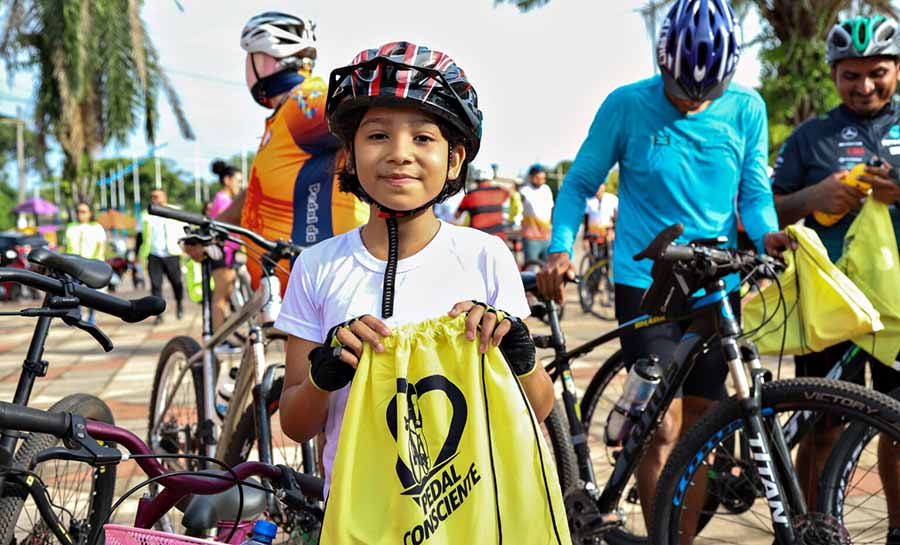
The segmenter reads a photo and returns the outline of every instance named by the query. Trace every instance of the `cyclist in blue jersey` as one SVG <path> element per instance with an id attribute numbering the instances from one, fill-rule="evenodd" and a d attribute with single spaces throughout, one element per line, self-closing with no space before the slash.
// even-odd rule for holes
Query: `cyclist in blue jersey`
<path id="1" fill-rule="evenodd" d="M 657 50 L 661 75 L 621 87 L 610 94 L 601 106 L 557 197 L 548 263 L 539 275 L 539 286 L 544 295 L 563 301 L 563 281 L 576 275 L 570 256 L 587 200 L 594 195 L 612 166 L 620 164 L 619 207 L 614 246 L 614 263 L 616 316 L 621 324 L 638 316 L 642 294 L 651 285 L 651 262 L 632 260 L 664 227 L 679 222 L 685 227 L 681 241 L 726 235 L 731 246 L 736 246 L 737 224 L 735 201 L 746 229 L 758 249 L 777 256 L 790 241 L 779 229 L 767 172 L 767 123 L 765 103 L 756 92 L 731 82 L 740 53 L 740 29 L 727 0 L 678 0 L 671 8 L 661 30 Z M 725 395 L 724 381 L 727 369 L 716 347 L 699 360 L 684 386 L 682 396 L 674 401 L 637 471 L 638 488 L 645 518 L 649 518 L 652 495 L 661 470 L 683 429 L 687 429 L 708 408 Z M 626 363 L 654 354 L 666 365 L 685 329 L 681 325 L 668 324 L 640 329 L 621 338 Z M 732 293 L 732 307 L 740 309 L 738 294 Z M 737 279 L 731 278 L 728 289 L 736 288 Z"/>

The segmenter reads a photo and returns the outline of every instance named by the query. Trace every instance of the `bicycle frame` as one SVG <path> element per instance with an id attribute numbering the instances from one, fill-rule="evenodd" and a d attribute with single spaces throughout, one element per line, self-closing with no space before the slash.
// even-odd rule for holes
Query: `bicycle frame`
<path id="1" fill-rule="evenodd" d="M 806 507 L 796 474 L 789 470 L 791 466 L 790 450 L 814 423 L 814 415 L 806 412 L 796 413 L 781 427 L 762 414 L 759 396 L 766 373 L 753 349 L 740 350 L 737 339 L 741 332 L 721 280 L 706 285 L 706 296 L 695 299 L 692 307 L 694 319 L 675 350 L 672 363 L 666 368 L 661 381 L 640 419 L 634 422 L 610 477 L 600 493 L 596 492 L 596 480 L 590 456 L 585 427 L 582 423 L 569 361 L 587 354 L 599 346 L 632 330 L 672 321 L 662 316 L 640 316 L 599 337 L 571 350 L 565 350 L 565 343 L 555 311 L 555 303 L 550 302 L 551 345 L 556 351 L 554 359 L 546 367 L 553 380 L 561 376 L 563 387 L 562 396 L 582 480 L 593 485 L 594 498 L 600 513 L 617 513 L 617 506 L 643 453 L 678 391 L 692 370 L 697 356 L 709 349 L 711 338 L 720 337 L 725 358 L 738 398 L 744 401 L 744 429 L 749 438 L 749 458 L 754 461 L 758 475 L 764 484 L 776 535 L 784 543 L 793 538 L 793 530 L 789 523 L 794 512 L 805 513 Z M 829 373 L 828 378 L 838 378 L 862 363 L 865 354 L 857 348 L 852 346 Z M 791 494 L 785 495 L 785 485 Z"/>

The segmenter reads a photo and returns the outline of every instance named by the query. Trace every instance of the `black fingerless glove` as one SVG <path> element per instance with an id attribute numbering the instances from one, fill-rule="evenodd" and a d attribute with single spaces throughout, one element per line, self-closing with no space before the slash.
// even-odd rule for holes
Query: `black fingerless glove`
<path id="1" fill-rule="evenodd" d="M 310 380 L 315 387 L 321 391 L 330 392 L 339 390 L 350 383 L 355 373 L 354 367 L 340 359 L 341 351 L 346 348 L 335 338 L 339 328 L 348 327 L 355 319 L 338 324 L 330 329 L 323 345 L 315 348 L 309 353 L 309 360 L 310 364 L 309 373 Z"/>
<path id="2" fill-rule="evenodd" d="M 517 317 L 508 316 L 504 319 L 511 321 L 511 328 L 501 340 L 499 344 L 499 349 L 517 376 L 522 377 L 531 373 L 535 367 L 536 359 L 536 353 L 535 346 L 529 331 L 525 323 Z"/>
<path id="3" fill-rule="evenodd" d="M 505 320 L 510 321 L 511 327 L 510 331 L 502 338 L 498 347 L 516 375 L 520 377 L 527 375 L 534 369 L 536 358 L 536 352 L 534 343 L 526 324 L 520 319 L 479 301 L 472 300 L 474 305 L 483 307 L 486 313 L 494 313 L 498 319 L 497 327 Z"/>

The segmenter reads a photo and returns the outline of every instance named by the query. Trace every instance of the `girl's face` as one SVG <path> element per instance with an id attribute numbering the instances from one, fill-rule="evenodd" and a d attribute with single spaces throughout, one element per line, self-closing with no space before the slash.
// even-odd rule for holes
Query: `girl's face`
<path id="1" fill-rule="evenodd" d="M 235 195 L 239 193 L 242 187 L 242 175 L 240 172 L 236 172 L 230 176 L 226 176 L 223 180 L 223 184 L 228 191 Z"/>
<path id="2" fill-rule="evenodd" d="M 438 195 L 447 180 L 458 177 L 465 155 L 464 147 L 460 145 L 451 150 L 434 119 L 417 108 L 416 107 L 373 107 L 366 112 L 354 137 L 355 172 L 363 188 L 375 201 L 395 210 L 410 210 L 421 206 Z"/>

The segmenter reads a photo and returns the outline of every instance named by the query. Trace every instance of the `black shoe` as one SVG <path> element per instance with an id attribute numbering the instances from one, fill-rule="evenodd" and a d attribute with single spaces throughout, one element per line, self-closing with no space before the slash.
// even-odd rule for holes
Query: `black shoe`
<path id="1" fill-rule="evenodd" d="M 178 320 L 182 319 L 184 314 L 183 307 L 180 303 L 177 305 L 176 316 Z"/>

